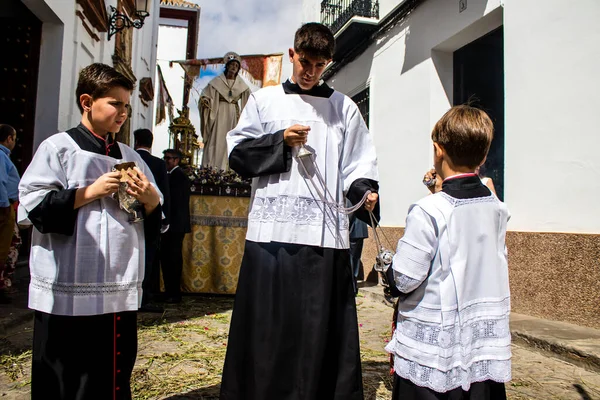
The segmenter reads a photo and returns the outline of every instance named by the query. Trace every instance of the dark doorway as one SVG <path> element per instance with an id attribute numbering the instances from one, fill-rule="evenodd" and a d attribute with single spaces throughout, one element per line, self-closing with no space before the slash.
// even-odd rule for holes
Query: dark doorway
<path id="1" fill-rule="evenodd" d="M 505 160 L 504 149 L 504 73 L 503 50 L 503 28 L 500 27 L 454 52 L 454 105 L 469 103 L 486 111 L 494 122 L 495 134 L 484 168 L 484 175 L 493 179 L 499 199 L 504 201 L 504 164 Z"/>
<path id="2" fill-rule="evenodd" d="M 17 131 L 18 137 L 16 145 L 11 154 L 11 158 L 21 176 L 31 161 L 33 153 L 35 118 L 41 37 L 42 22 L 19 0 L 0 0 L 3 4 L 0 8 L 0 52 L 3 56 L 0 60 L 0 82 L 2 88 L 0 92 L 0 123 L 12 125 Z M 21 230 L 21 236 L 23 241 L 19 254 L 20 262 L 29 259 L 31 230 Z M 15 279 L 19 274 L 19 268 L 15 273 Z"/>
<path id="3" fill-rule="evenodd" d="M 369 121 L 370 99 L 370 88 L 368 87 L 363 90 L 352 97 L 352 100 L 356 103 L 363 118 L 367 127 L 369 127 Z"/>
<path id="4" fill-rule="evenodd" d="M 42 22 L 19 0 L 2 0 L 0 12 L 0 52 L 3 56 L 0 60 L 0 81 L 2 85 L 0 96 L 0 123 L 9 124 L 17 130 L 18 140 L 11 157 L 21 176 L 32 159 L 37 87 Z"/>

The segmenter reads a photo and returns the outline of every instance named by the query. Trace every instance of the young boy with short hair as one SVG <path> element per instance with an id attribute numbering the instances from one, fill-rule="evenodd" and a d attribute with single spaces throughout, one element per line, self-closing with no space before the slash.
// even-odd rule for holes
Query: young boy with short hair
<path id="1" fill-rule="evenodd" d="M 35 310 L 31 391 L 32 399 L 131 399 L 130 379 L 137 352 L 137 312 L 141 300 L 144 265 L 144 235 L 159 235 L 161 219 L 161 196 L 146 165 L 134 150 L 114 140 L 114 135 L 127 119 L 132 82 L 113 68 L 103 64 L 93 64 L 80 71 L 76 93 L 78 106 L 82 113 L 81 123 L 75 128 L 52 136 L 41 143 L 20 183 L 19 224 L 34 224 L 30 262 L 31 280 L 29 292 L 29 307 Z M 111 195 L 117 193 L 125 181 L 127 193 L 143 205 L 144 222 L 134 222 Z M 111 172 L 116 164 L 135 161 L 134 172 Z"/>
<path id="2" fill-rule="evenodd" d="M 393 261 L 393 282 L 400 291 L 406 294 L 398 304 L 398 314 L 395 332 L 386 350 L 394 356 L 395 378 L 393 400 L 408 399 L 506 399 L 504 383 L 511 379 L 511 338 L 509 328 L 510 298 L 505 238 L 509 211 L 481 181 L 474 171 L 485 161 L 493 136 L 493 123 L 484 111 L 465 105 L 452 107 L 434 127 L 432 134 L 435 168 L 438 179 L 443 179 L 442 191 L 422 199 L 409 208 L 404 236 L 400 240 Z"/>

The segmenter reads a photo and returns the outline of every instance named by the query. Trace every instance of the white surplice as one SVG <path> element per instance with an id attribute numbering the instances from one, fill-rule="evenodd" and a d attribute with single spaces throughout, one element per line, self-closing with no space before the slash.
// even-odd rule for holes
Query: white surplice
<path id="1" fill-rule="evenodd" d="M 437 392 L 446 392 L 458 387 L 469 390 L 471 383 L 489 380 L 504 382 L 511 380 L 511 337 L 509 327 L 510 295 L 505 237 L 509 213 L 507 207 L 493 195 L 482 197 L 458 199 L 441 192 L 423 199 L 411 206 L 407 218 L 405 234 L 399 242 L 392 266 L 397 286 L 410 294 L 399 302 L 397 325 L 392 339 L 385 349 L 394 355 L 394 367 L 396 374 L 420 386 L 427 387 Z"/>
<path id="2" fill-rule="evenodd" d="M 144 222 L 130 223 L 126 212 L 120 209 L 116 200 L 108 195 L 79 208 L 73 236 L 53 233 L 43 234 L 33 227 L 30 261 L 31 281 L 29 291 L 29 308 L 51 314 L 73 316 L 95 315 L 125 311 L 137 311 L 141 303 L 142 293 L 141 285 L 144 273 Z M 158 192 L 162 201 L 162 196 L 147 165 L 134 150 L 123 144 L 119 144 L 123 159 L 118 159 L 82 150 L 68 134 L 63 132 L 52 136 L 41 143 L 20 183 L 19 224 L 29 224 L 28 213 L 41 203 L 49 192 L 84 187 L 92 184 L 102 175 L 111 171 L 114 165 L 123 162 L 135 162 Z"/>
<path id="3" fill-rule="evenodd" d="M 327 202 L 345 205 L 344 195 L 355 180 L 363 178 L 378 180 L 377 161 L 372 138 L 356 104 L 348 97 L 336 90 L 329 98 L 298 94 L 286 94 L 281 84 L 261 89 L 251 95 L 238 123 L 227 136 L 229 155 L 237 144 L 246 139 L 254 139 L 284 130 L 295 124 L 310 126 L 306 147 L 315 154 L 311 159 L 304 158 L 305 171 L 297 158 L 293 157 L 290 172 L 254 178 L 246 239 L 257 242 L 279 242 L 342 249 L 349 248 L 348 231 L 348 217 L 323 201 L 315 186 L 325 193 L 317 176 L 317 168 L 324 179 L 327 189 L 332 196 Z M 293 148 L 293 156 L 297 154 L 298 148 Z"/>

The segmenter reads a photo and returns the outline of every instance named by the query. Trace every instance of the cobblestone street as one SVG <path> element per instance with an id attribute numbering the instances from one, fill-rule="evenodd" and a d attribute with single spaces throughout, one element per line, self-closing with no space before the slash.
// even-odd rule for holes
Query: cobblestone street
<path id="1" fill-rule="evenodd" d="M 427 400 L 600 400 L 600 206 L 600 38 L 600 0 L 0 0 L 0 149 L 0 400 L 218 400 L 222 391 L 227 400 L 388 400 L 393 398 Z"/>
<path id="2" fill-rule="evenodd" d="M 168 309 L 163 316 L 140 314 L 139 353 L 132 383 L 135 399 L 218 399 L 220 376 L 226 347 L 228 327 L 233 302 L 231 298 L 187 297 L 178 309 Z M 513 381 L 506 385 L 510 399 L 579 399 L 583 400 L 600 399 L 600 374 L 590 372 L 570 364 L 538 353 L 520 345 L 513 345 Z M 358 301 L 365 393 L 366 400 L 381 400 L 390 398 L 391 392 L 388 358 L 383 349 L 389 334 L 391 309 L 385 305 L 358 295 Z M 22 400 L 29 398 L 31 322 L 17 327 L 1 339 L 2 355 L 0 362 L 0 395 L 3 399 Z"/>

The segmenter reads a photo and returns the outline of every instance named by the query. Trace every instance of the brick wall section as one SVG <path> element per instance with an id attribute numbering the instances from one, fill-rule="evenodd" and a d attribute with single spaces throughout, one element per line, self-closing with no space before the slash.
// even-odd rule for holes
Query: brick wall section
<path id="1" fill-rule="evenodd" d="M 508 232 L 507 239 L 510 275 L 512 308 L 514 312 L 547 319 L 573 323 L 579 325 L 600 329 L 600 235 L 555 233 Z M 367 280 L 377 283 L 377 275 L 372 269 L 377 251 L 371 230 L 364 244 L 362 259 Z M 403 228 L 384 228 L 386 236 L 393 242 L 394 251 L 398 239 L 402 236 Z"/>

